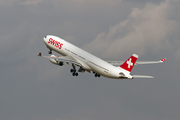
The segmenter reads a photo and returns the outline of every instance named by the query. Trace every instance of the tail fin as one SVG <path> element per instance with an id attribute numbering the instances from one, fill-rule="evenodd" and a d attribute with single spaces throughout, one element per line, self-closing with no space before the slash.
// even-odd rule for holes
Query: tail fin
<path id="1" fill-rule="evenodd" d="M 134 54 L 124 62 L 120 67 L 129 72 L 131 72 L 131 71 L 135 64 L 138 57 L 138 55 Z"/>

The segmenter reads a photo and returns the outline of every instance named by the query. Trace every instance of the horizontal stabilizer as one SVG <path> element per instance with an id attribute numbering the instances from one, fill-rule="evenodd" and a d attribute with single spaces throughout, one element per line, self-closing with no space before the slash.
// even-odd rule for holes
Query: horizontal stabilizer
<path id="1" fill-rule="evenodd" d="M 131 77 L 136 78 L 155 78 L 153 76 L 149 76 L 139 75 L 134 75 Z"/>

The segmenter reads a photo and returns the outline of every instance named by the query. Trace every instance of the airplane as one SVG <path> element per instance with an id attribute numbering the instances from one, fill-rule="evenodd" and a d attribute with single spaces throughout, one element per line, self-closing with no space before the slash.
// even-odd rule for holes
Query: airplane
<path id="1" fill-rule="evenodd" d="M 124 79 L 143 78 L 153 78 L 152 76 L 136 75 L 132 75 L 130 74 L 132 69 L 133 69 L 134 65 L 143 64 L 148 64 L 163 63 L 166 59 L 165 57 L 164 59 L 157 61 L 137 61 L 138 57 L 138 55 L 136 54 L 134 54 L 125 61 L 106 61 L 91 54 L 60 38 L 56 36 L 50 35 L 48 35 L 43 38 L 45 44 L 50 51 L 47 53 L 52 54 L 52 51 L 54 51 L 62 55 L 63 56 L 54 56 L 56 55 L 44 56 L 41 52 L 37 55 L 45 58 L 49 58 L 50 62 L 56 65 L 63 66 L 65 63 L 70 64 L 72 65 L 72 69 L 69 71 L 71 72 L 73 76 L 78 76 L 78 72 L 84 73 L 86 71 L 90 73 L 93 72 L 96 78 L 97 77 L 103 76 L 105 77 L 115 79 Z M 76 67 L 76 66 L 80 68 L 79 69 L 77 72 Z"/>

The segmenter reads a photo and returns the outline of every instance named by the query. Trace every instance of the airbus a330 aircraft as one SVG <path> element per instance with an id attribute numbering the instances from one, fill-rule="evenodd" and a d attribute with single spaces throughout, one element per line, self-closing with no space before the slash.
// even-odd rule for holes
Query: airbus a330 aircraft
<path id="1" fill-rule="evenodd" d="M 165 58 L 159 61 L 136 61 L 138 57 L 138 55 L 134 54 L 124 62 L 122 61 L 106 61 L 99 58 L 81 49 L 62 39 L 58 37 L 52 35 L 48 35 L 44 37 L 44 42 L 49 50 L 49 54 L 52 54 L 52 51 L 54 51 L 62 55 L 63 56 L 57 56 L 53 55 L 49 56 L 43 56 L 40 52 L 38 56 L 49 58 L 50 62 L 53 62 L 51 63 L 61 66 L 65 64 L 63 63 L 71 64 L 73 68 L 69 71 L 71 72 L 73 76 L 78 76 L 78 72 L 80 72 L 84 73 L 85 71 L 90 72 L 92 71 L 95 75 L 95 77 L 100 77 L 100 75 L 104 76 L 105 77 L 117 79 L 124 79 L 143 78 L 153 78 L 152 76 L 132 75 L 129 74 L 134 66 L 134 65 L 141 64 L 147 64 L 162 63 L 167 59 Z M 79 68 L 79 70 L 77 72 L 76 67 L 77 65 Z"/>

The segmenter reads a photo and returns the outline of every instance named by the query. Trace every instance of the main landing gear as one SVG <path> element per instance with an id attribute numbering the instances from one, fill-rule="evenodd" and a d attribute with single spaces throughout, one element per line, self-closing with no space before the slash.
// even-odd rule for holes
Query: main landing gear
<path id="1" fill-rule="evenodd" d="M 96 76 L 94 77 L 100 77 L 100 75 L 94 72 L 92 73 Z"/>
<path id="2" fill-rule="evenodd" d="M 72 64 L 73 69 L 70 70 L 70 72 L 71 72 L 73 76 L 78 76 L 78 72 L 77 74 L 75 66 L 76 65 Z"/>

